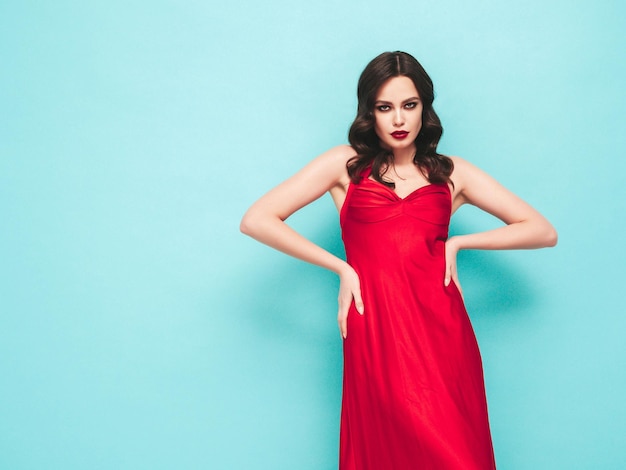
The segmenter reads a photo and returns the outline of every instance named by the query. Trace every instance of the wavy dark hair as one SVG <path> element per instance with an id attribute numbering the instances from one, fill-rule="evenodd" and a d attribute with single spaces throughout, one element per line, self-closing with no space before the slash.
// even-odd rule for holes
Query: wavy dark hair
<path id="1" fill-rule="evenodd" d="M 452 159 L 437 152 L 437 146 L 443 132 L 440 120 L 432 106 L 434 99 L 434 87 L 431 79 L 418 61 L 408 53 L 397 51 L 382 53 L 371 61 L 361 74 L 357 87 L 358 104 L 357 115 L 349 130 L 349 142 L 357 154 L 347 162 L 347 170 L 352 182 L 357 183 L 365 169 L 371 166 L 371 175 L 376 181 L 391 187 L 395 187 L 395 183 L 383 180 L 384 173 L 393 162 L 393 153 L 381 147 L 375 128 L 374 106 L 379 89 L 391 77 L 405 76 L 411 79 L 417 90 L 423 105 L 421 129 L 415 141 L 416 151 L 413 161 L 430 183 L 451 183 L 450 176 L 453 169 Z"/>

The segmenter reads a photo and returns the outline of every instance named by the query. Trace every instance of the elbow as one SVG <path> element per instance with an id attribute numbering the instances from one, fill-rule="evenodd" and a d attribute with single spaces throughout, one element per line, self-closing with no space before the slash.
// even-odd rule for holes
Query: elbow
<path id="1" fill-rule="evenodd" d="M 558 235 L 556 230 L 551 224 L 547 229 L 545 234 L 544 237 L 544 246 L 547 247 L 555 247 L 558 241 Z"/>
<path id="2" fill-rule="evenodd" d="M 248 210 L 242 218 L 239 228 L 241 233 L 249 236 L 253 236 L 255 224 L 254 223 L 254 219 Z"/>
<path id="3" fill-rule="evenodd" d="M 556 230 L 552 224 L 546 219 L 541 217 L 530 223 L 532 228 L 529 234 L 532 240 L 528 247 L 529 248 L 544 248 L 556 246 L 558 239 L 558 235 Z"/>
<path id="4" fill-rule="evenodd" d="M 248 210 L 243 216 L 239 227 L 241 232 L 246 235 L 256 239 L 265 231 L 268 217 L 262 212 L 253 207 Z"/>
<path id="5" fill-rule="evenodd" d="M 548 246 L 551 247 L 553 247 L 557 245 L 558 240 L 558 236 L 557 232 L 553 227 L 552 231 Z"/>

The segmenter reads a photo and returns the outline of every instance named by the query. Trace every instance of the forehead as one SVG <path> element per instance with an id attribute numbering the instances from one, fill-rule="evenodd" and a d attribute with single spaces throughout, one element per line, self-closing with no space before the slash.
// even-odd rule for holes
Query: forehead
<path id="1" fill-rule="evenodd" d="M 389 79 L 384 82 L 379 89 L 375 99 L 378 101 L 402 101 L 409 98 L 415 97 L 419 97 L 419 94 L 413 82 L 409 77 L 403 76 L 397 76 Z"/>

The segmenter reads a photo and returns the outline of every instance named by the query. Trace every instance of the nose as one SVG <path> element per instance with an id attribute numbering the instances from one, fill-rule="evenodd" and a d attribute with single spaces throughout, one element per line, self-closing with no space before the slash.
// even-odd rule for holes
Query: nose
<path id="1" fill-rule="evenodd" d="M 401 107 L 395 110 L 393 117 L 393 125 L 397 127 L 398 127 L 402 126 L 405 122 L 404 118 L 404 114 L 402 109 Z"/>

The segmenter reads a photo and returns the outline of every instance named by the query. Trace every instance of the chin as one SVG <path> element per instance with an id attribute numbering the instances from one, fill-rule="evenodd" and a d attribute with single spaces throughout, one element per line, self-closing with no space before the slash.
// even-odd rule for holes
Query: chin
<path id="1" fill-rule="evenodd" d="M 395 142 L 386 144 L 385 147 L 389 149 L 390 150 L 405 150 L 410 148 L 414 146 L 414 142 L 410 141 L 406 142 L 402 141 L 400 142 Z"/>

